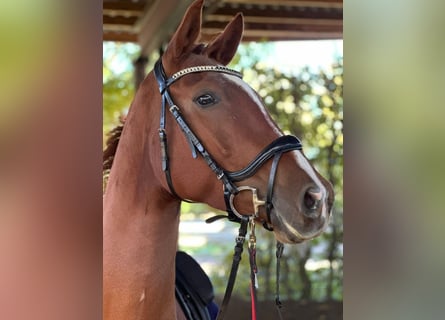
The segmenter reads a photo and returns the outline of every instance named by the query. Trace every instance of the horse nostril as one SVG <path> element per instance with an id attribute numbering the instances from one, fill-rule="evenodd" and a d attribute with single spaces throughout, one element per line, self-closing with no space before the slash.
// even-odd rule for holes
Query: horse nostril
<path id="1" fill-rule="evenodd" d="M 305 192 L 304 197 L 304 204 L 307 209 L 311 212 L 316 211 L 319 207 L 320 206 L 323 195 L 320 189 L 316 188 L 310 188 Z"/>

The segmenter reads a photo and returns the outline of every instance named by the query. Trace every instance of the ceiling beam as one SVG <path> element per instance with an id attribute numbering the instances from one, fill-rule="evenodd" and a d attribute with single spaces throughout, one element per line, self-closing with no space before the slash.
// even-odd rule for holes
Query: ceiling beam
<path id="1" fill-rule="evenodd" d="M 192 0 L 155 0 L 153 4 L 150 6 L 137 26 L 139 33 L 138 42 L 141 48 L 141 55 L 149 55 L 152 51 L 157 49 L 161 46 L 163 41 L 170 38 L 185 12 Z"/>
<path id="2" fill-rule="evenodd" d="M 279 5 L 301 7 L 310 7 L 331 8 L 343 8 L 343 0 L 278 0 L 274 0 L 272 4 L 270 0 L 224 0 L 225 3 L 230 4 L 238 4 L 261 5 Z"/>
<path id="3" fill-rule="evenodd" d="M 137 34 L 137 31 L 133 25 L 132 25 L 107 24 L 103 26 L 103 31 L 106 32 L 120 32 L 133 33 Z"/>
<path id="4" fill-rule="evenodd" d="M 111 25 L 109 24 L 117 25 L 121 25 L 134 26 L 138 19 L 138 17 L 133 16 L 129 17 L 121 16 L 103 16 L 103 24 L 106 25 Z"/>
<path id="5" fill-rule="evenodd" d="M 141 16 L 147 4 L 147 1 L 137 2 L 130 2 L 122 1 L 124 2 L 110 1 L 103 1 L 103 15 L 108 15 L 115 16 L 113 15 L 134 16 Z"/>
<path id="6" fill-rule="evenodd" d="M 343 36 L 342 31 L 311 31 L 289 30 L 244 30 L 242 41 L 245 42 L 254 41 L 258 42 L 265 41 L 280 41 L 303 40 L 319 40 L 338 39 L 342 39 Z M 217 32 L 221 30 L 218 29 L 205 28 L 203 31 L 201 39 L 205 42 L 208 42 L 212 40 Z"/>
<path id="7" fill-rule="evenodd" d="M 343 35 L 343 0 L 206 0 L 203 15 L 203 40 L 210 39 L 211 35 L 222 31 L 228 22 L 240 11 L 244 12 L 245 28 L 243 41 L 267 39 L 274 40 L 329 39 L 341 39 Z M 194 0 L 141 0 L 131 1 L 103 0 L 103 37 L 104 41 L 112 40 L 117 41 L 136 42 L 141 46 L 142 54 L 147 55 L 153 51 L 158 49 L 170 38 L 181 19 L 188 6 Z"/>
<path id="8" fill-rule="evenodd" d="M 328 10 L 324 9 L 300 7 L 269 6 L 249 8 L 247 4 L 241 4 L 236 7 L 226 6 L 218 8 L 212 15 L 230 16 L 231 17 L 235 16 L 239 12 L 244 12 L 244 17 L 252 16 L 257 17 L 284 18 L 295 18 L 318 19 L 322 19 L 343 20 L 343 13 L 342 9 L 332 9 Z"/>
<path id="9" fill-rule="evenodd" d="M 138 37 L 136 33 L 121 32 L 111 31 L 104 31 L 103 34 L 103 41 L 127 42 L 131 42 L 136 43 L 138 39 Z"/>
<path id="10" fill-rule="evenodd" d="M 317 19 L 286 17 L 268 17 L 248 16 L 244 16 L 244 21 L 247 23 L 252 23 L 275 24 L 298 24 L 317 25 L 338 26 L 343 26 L 343 21 L 339 19 Z M 206 16 L 206 21 L 208 22 L 212 21 L 228 23 L 227 22 L 231 21 L 232 17 L 228 15 L 218 15 L 215 14 Z"/>
<path id="11" fill-rule="evenodd" d="M 277 24 L 267 24 L 257 23 L 245 22 L 244 28 L 244 32 L 255 30 L 273 31 L 278 32 L 287 32 L 300 31 L 327 32 L 332 31 L 336 33 L 341 32 L 343 28 L 341 24 L 336 26 L 315 24 L 311 25 L 307 24 L 283 24 L 285 23 Z M 225 27 L 225 22 L 210 21 L 203 24 L 203 29 L 221 30 Z"/>

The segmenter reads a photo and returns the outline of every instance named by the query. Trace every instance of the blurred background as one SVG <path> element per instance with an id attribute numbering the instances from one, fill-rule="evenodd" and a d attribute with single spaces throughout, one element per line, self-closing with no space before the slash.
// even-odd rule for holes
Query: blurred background
<path id="1" fill-rule="evenodd" d="M 322 236 L 309 242 L 294 246 L 286 245 L 281 265 L 281 298 L 284 304 L 283 315 L 285 319 L 295 319 L 295 313 L 305 319 L 342 319 L 343 283 L 343 70 L 342 1 L 280 1 L 207 1 L 204 10 L 203 37 L 209 39 L 211 34 L 221 30 L 237 11 L 243 11 L 246 22 L 243 42 L 229 67 L 242 71 L 245 80 L 259 93 L 273 118 L 286 133 L 296 135 L 302 139 L 305 153 L 320 172 L 334 184 L 336 195 L 332 221 L 327 230 Z M 136 22 L 133 29 L 123 25 L 123 7 L 116 8 L 116 2 L 104 1 L 104 34 L 103 53 L 103 119 L 104 143 L 109 131 L 125 118 L 136 88 L 144 75 L 149 72 L 168 41 L 170 34 L 165 30 L 172 30 L 179 20 L 170 21 L 175 14 L 171 12 L 161 24 L 161 30 L 150 27 L 145 30 Z M 224 293 L 233 254 L 234 241 L 239 225 L 220 220 L 210 224 L 205 224 L 205 219 L 219 213 L 204 204 L 193 204 L 183 203 L 181 209 L 179 249 L 191 254 L 200 264 L 211 278 L 219 303 Z M 277 318 L 275 307 L 275 241 L 272 234 L 264 230 L 258 230 L 258 240 L 259 298 L 262 302 L 259 307 L 263 319 Z M 246 319 L 250 317 L 249 272 L 247 254 L 242 261 L 228 315 L 232 319 Z M 147 41 L 157 37 L 142 38 L 141 34 L 162 32 L 166 35 L 155 46 Z M 156 14 L 161 16 L 168 7 L 167 0 Z M 141 15 L 135 21 L 145 21 Z M 144 13 L 150 16 L 150 9 Z"/>

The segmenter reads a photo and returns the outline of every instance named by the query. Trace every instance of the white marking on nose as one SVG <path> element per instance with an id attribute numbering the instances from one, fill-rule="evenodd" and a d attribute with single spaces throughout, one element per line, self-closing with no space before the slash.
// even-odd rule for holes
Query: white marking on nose
<path id="1" fill-rule="evenodd" d="M 300 151 L 295 151 L 297 152 L 292 152 L 292 153 L 296 159 L 297 162 L 303 171 L 305 171 L 317 186 L 322 186 L 321 182 L 317 176 L 309 162 L 303 155 Z"/>
<path id="2" fill-rule="evenodd" d="M 144 289 L 139 300 L 139 302 L 143 302 L 144 301 L 146 296 L 145 295 L 145 289 Z"/>
<path id="3" fill-rule="evenodd" d="M 311 197 L 315 200 L 318 201 L 322 199 L 323 193 L 322 194 L 321 190 L 317 190 L 317 191 L 313 188 L 311 188 L 307 191 Z"/>

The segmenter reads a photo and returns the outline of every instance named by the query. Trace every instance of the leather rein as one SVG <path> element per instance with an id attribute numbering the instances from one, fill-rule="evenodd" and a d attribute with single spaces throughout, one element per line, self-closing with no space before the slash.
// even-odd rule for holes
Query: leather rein
<path id="1" fill-rule="evenodd" d="M 244 168 L 238 171 L 226 171 L 213 159 L 199 139 L 193 132 L 183 117 L 178 106 L 174 102 L 169 91 L 169 87 L 181 78 L 189 74 L 205 72 L 218 72 L 242 78 L 240 73 L 224 66 L 214 65 L 206 65 L 187 68 L 175 73 L 170 77 L 166 76 L 162 63 L 162 57 L 154 65 L 154 74 L 159 86 L 161 97 L 161 105 L 159 135 L 161 148 L 161 156 L 162 166 L 170 192 L 176 197 L 184 201 L 189 201 L 180 197 L 175 190 L 170 171 L 166 129 L 166 109 L 168 104 L 168 109 L 182 130 L 191 149 L 192 155 L 195 159 L 200 155 L 222 183 L 227 215 L 220 215 L 206 220 L 209 223 L 221 218 L 226 218 L 231 221 L 240 223 L 239 233 L 236 239 L 233 261 L 225 294 L 217 319 L 223 319 L 233 288 L 249 224 L 251 230 L 249 240 L 249 258 L 251 270 L 252 319 L 256 319 L 256 290 L 257 286 L 256 273 L 256 252 L 255 219 L 259 218 L 259 206 L 266 206 L 267 220 L 263 222 L 263 227 L 270 231 L 274 230 L 271 224 L 271 214 L 273 207 L 272 201 L 274 184 L 279 161 L 283 153 L 295 150 L 301 150 L 302 146 L 300 140 L 294 136 L 284 135 L 279 137 L 267 146 Z M 254 175 L 261 167 L 267 161 L 273 157 L 272 164 L 269 177 L 266 200 L 259 200 L 256 188 L 249 186 L 237 186 L 234 182 L 240 182 Z M 242 215 L 235 209 L 234 199 L 239 193 L 244 191 L 251 192 L 254 211 L 251 215 Z M 283 249 L 283 244 L 277 242 L 277 291 L 276 304 L 281 318 L 280 309 L 281 305 L 278 292 L 279 262 Z"/>

